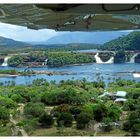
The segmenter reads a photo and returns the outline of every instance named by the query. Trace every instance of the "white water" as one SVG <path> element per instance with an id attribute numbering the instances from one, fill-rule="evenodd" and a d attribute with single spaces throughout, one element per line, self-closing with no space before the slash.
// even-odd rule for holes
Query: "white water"
<path id="1" fill-rule="evenodd" d="M 96 63 L 101 63 L 99 64 L 104 63 L 109 63 L 107 64 L 111 63 L 114 63 L 114 57 L 111 57 L 108 61 L 104 62 L 103 62 L 99 56 L 99 53 L 95 53 L 97 54 L 93 57 L 95 57 Z"/>
<path id="2" fill-rule="evenodd" d="M 140 78 L 140 73 L 134 73 L 133 76 L 135 78 Z"/>
<path id="3" fill-rule="evenodd" d="M 130 58 L 130 62 L 128 63 L 135 63 L 135 57 L 139 54 L 135 54 Z"/>
<path id="4" fill-rule="evenodd" d="M 99 56 L 99 53 L 96 53 L 95 57 L 94 55 L 96 62 L 97 63 L 104 63 Z"/>
<path id="5" fill-rule="evenodd" d="M 11 57 L 8 56 L 6 57 L 5 57 L 4 61 L 1 66 L 8 66 L 8 59 Z"/>
<path id="6" fill-rule="evenodd" d="M 47 59 L 41 64 L 44 65 L 42 66 L 47 65 L 47 63 L 48 59 Z"/>

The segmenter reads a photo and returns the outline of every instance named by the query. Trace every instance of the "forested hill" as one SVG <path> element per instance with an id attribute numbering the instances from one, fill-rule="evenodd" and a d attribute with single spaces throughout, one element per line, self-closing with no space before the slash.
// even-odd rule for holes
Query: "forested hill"
<path id="1" fill-rule="evenodd" d="M 125 36 L 123 36 L 108 42 L 103 44 L 101 47 L 100 45 L 101 49 L 106 50 L 113 50 L 111 51 L 120 50 L 140 50 L 140 31 L 135 31 L 133 32 L 132 32 L 129 34 Z"/>
<path id="2" fill-rule="evenodd" d="M 28 52 L 30 50 L 43 50 L 41 49 L 45 50 L 58 51 L 69 51 L 89 49 L 94 49 L 98 48 L 99 45 L 97 44 L 76 43 L 66 44 L 40 44 L 34 45 L 36 44 L 31 44 L 24 42 L 18 41 L 11 39 L 3 37 L 0 36 L 0 52 L 5 52 L 3 53 L 11 52 L 15 52 L 15 50 L 18 51 L 26 51 Z"/>
<path id="3" fill-rule="evenodd" d="M 16 41 L 15 40 L 3 37 L 0 36 L 0 48 L 8 48 L 9 50 L 9 48 L 13 49 L 25 47 L 30 46 L 30 44 L 24 42 Z"/>

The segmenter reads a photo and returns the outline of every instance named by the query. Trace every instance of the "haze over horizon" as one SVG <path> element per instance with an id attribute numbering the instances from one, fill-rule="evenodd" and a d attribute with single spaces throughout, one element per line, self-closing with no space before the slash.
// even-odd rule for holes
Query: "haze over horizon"
<path id="1" fill-rule="evenodd" d="M 31 43 L 38 44 L 62 44 L 77 43 L 81 43 L 98 44 L 102 44 L 116 38 L 120 36 L 126 35 L 133 31 L 133 30 L 112 31 L 107 31 L 89 32 L 82 32 L 78 31 L 74 32 L 57 32 L 53 30 L 49 29 L 46 29 L 36 30 L 25 28 L 27 27 L 13 25 L 4 23 L 0 23 L 0 36 L 4 37 L 18 41 Z"/>

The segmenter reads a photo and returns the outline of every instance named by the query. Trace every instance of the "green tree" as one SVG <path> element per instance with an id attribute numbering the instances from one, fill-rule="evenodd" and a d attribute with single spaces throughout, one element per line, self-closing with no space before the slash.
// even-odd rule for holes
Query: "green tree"
<path id="1" fill-rule="evenodd" d="M 26 117 L 38 117 L 42 114 L 45 113 L 45 107 L 43 103 L 34 103 L 30 102 L 26 104 L 24 108 L 24 113 Z"/>
<path id="2" fill-rule="evenodd" d="M 48 85 L 46 86 L 50 85 L 49 84 L 46 79 L 40 78 L 42 79 L 37 79 L 33 80 L 32 84 L 36 86 Z"/>
<path id="3" fill-rule="evenodd" d="M 19 94 L 12 94 L 11 98 L 14 102 L 19 103 L 24 103 L 25 101 L 25 99 Z"/>
<path id="4" fill-rule="evenodd" d="M 71 112 L 71 113 L 74 117 L 76 119 L 78 115 L 82 112 L 82 108 L 76 106 L 72 106 L 69 111 Z"/>
<path id="5" fill-rule="evenodd" d="M 12 56 L 9 60 L 8 58 L 8 65 L 14 67 L 18 66 L 23 63 L 24 59 L 23 56 L 19 55 L 14 55 L 16 56 Z"/>
<path id="6" fill-rule="evenodd" d="M 118 121 L 120 117 L 121 113 L 121 109 L 117 106 L 115 105 L 111 105 L 108 111 L 108 118 L 112 120 L 113 121 Z"/>
<path id="7" fill-rule="evenodd" d="M 104 117 L 107 117 L 108 113 L 108 109 L 104 104 L 100 103 L 96 105 L 93 109 L 93 115 L 95 120 L 99 122 L 103 120 Z"/>
<path id="8" fill-rule="evenodd" d="M 104 118 L 103 121 L 103 123 L 102 127 L 103 131 L 107 131 L 108 132 L 112 130 L 113 128 L 111 124 L 112 120 L 109 118 Z"/>
<path id="9" fill-rule="evenodd" d="M 140 132 L 140 120 L 139 115 L 140 117 L 140 113 L 137 109 L 136 111 L 131 112 L 129 116 L 127 121 L 123 124 L 123 128 L 126 132 L 127 131 L 131 132 L 132 135 L 138 135 Z"/>
<path id="10" fill-rule="evenodd" d="M 125 56 L 125 52 L 123 51 L 120 51 L 116 52 L 116 53 L 114 57 L 114 63 L 124 63 L 126 59 Z"/>
<path id="11" fill-rule="evenodd" d="M 0 97 L 0 106 L 4 106 L 6 108 L 10 108 L 8 109 L 12 108 L 15 108 L 17 105 L 13 100 L 7 97 L 1 96 Z"/>
<path id="12" fill-rule="evenodd" d="M 7 122 L 8 123 L 10 118 L 10 114 L 8 110 L 4 107 L 1 107 L 0 105 L 0 120 L 5 126 Z"/>
<path id="13" fill-rule="evenodd" d="M 73 119 L 74 119 L 72 115 L 70 113 L 64 112 L 62 113 L 61 113 L 59 117 L 57 119 L 57 123 L 59 127 L 65 126 L 66 127 L 71 127 L 72 125 Z"/>
<path id="14" fill-rule="evenodd" d="M 54 121 L 52 116 L 45 113 L 43 113 L 39 118 L 39 123 L 40 121 L 41 125 L 46 127 L 49 128 L 54 124 Z"/>
<path id="15" fill-rule="evenodd" d="M 80 129 L 85 129 L 89 123 L 91 119 L 92 119 L 91 114 L 85 113 L 83 112 L 78 115 L 76 120 L 77 124 L 77 128 Z"/>

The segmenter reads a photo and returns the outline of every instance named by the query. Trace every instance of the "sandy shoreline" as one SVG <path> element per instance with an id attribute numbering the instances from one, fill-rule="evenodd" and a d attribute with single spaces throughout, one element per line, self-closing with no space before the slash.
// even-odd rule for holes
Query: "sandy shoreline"
<path id="1" fill-rule="evenodd" d="M 0 77 L 16 77 L 21 75 L 17 75 L 5 74 L 0 74 Z"/>
<path id="2" fill-rule="evenodd" d="M 24 76 L 31 76 L 41 74 L 45 74 L 50 76 L 53 75 L 68 75 L 75 74 L 77 73 L 69 72 L 63 72 L 51 71 L 47 71 L 43 70 L 45 71 L 33 71 L 33 73 L 29 74 L 28 73 L 26 74 L 18 73 L 20 74 L 0 74 L 0 77 L 11 77 Z"/>

